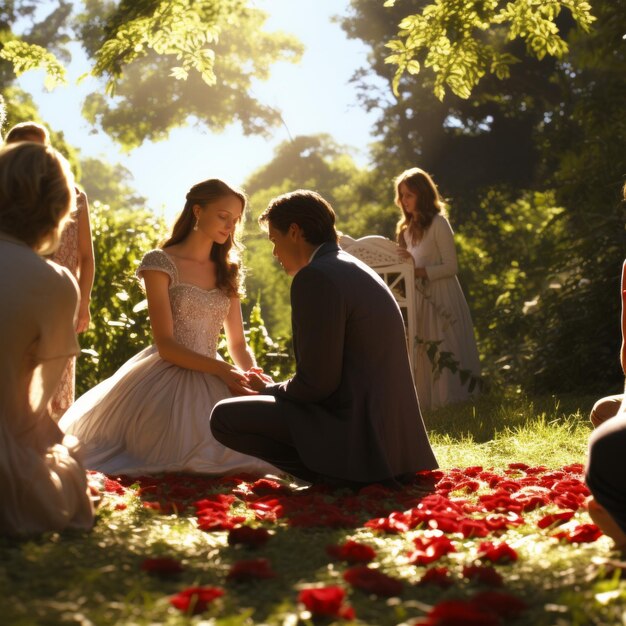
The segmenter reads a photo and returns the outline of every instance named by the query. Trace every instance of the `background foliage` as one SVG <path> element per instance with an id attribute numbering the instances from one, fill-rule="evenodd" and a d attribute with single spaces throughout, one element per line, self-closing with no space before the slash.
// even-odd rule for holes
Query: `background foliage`
<path id="1" fill-rule="evenodd" d="M 100 381 L 112 375 L 119 366 L 140 350 L 151 343 L 151 335 L 144 295 L 134 273 L 145 253 L 154 248 L 165 238 L 166 231 L 164 222 L 149 211 L 141 209 L 135 211 L 111 206 L 95 201 L 91 207 L 91 219 L 94 242 L 95 259 L 97 268 L 92 295 L 91 314 L 94 321 L 87 332 L 80 336 L 82 353 L 77 362 L 77 396 L 83 393 Z"/>

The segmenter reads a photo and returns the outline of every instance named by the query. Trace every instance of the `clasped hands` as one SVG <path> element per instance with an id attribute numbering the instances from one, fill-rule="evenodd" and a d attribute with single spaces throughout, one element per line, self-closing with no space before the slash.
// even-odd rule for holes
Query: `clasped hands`
<path id="1" fill-rule="evenodd" d="M 256 366 L 244 371 L 234 366 L 226 364 L 228 368 L 222 377 L 231 392 L 235 395 L 241 396 L 248 395 L 255 395 L 264 390 L 267 385 L 274 382 L 272 378 L 264 373 L 262 369 Z"/>

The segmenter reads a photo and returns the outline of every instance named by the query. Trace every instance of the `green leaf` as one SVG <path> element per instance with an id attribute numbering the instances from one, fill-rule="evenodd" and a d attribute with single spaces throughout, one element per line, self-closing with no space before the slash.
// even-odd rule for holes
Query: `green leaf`
<path id="1" fill-rule="evenodd" d="M 188 76 L 188 72 L 185 68 L 178 66 L 177 67 L 173 67 L 171 70 L 170 75 L 178 80 L 186 80 Z"/>
<path id="2" fill-rule="evenodd" d="M 409 73 L 415 75 L 419 73 L 421 68 L 419 61 L 418 61 L 414 59 L 410 61 L 409 61 L 406 68 Z"/>
<path id="3" fill-rule="evenodd" d="M 50 90 L 58 86 L 67 85 L 67 73 L 65 68 L 55 55 L 40 46 L 16 39 L 11 41 L 6 42 L 0 52 L 0 58 L 12 63 L 14 71 L 18 77 L 30 70 L 37 69 L 43 69 L 46 74 L 44 81 L 46 88 Z"/>

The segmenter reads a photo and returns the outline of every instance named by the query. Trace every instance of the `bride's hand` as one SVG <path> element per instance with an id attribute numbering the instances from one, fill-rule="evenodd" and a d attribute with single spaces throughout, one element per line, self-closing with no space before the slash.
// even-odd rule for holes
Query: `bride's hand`
<path id="1" fill-rule="evenodd" d="M 271 378 L 265 374 L 256 372 L 252 369 L 248 371 L 248 379 L 250 387 L 257 392 L 263 392 L 269 384 L 273 382 Z"/>
<path id="2" fill-rule="evenodd" d="M 247 372 L 248 375 L 252 374 L 256 374 L 257 375 L 266 383 L 271 384 L 274 382 L 273 380 L 269 375 L 265 374 L 261 367 L 251 367 Z"/>
<path id="3" fill-rule="evenodd" d="M 248 375 L 236 367 L 226 362 L 221 362 L 221 371 L 217 374 L 225 383 L 233 395 L 255 395 L 257 392 L 250 387 Z"/>

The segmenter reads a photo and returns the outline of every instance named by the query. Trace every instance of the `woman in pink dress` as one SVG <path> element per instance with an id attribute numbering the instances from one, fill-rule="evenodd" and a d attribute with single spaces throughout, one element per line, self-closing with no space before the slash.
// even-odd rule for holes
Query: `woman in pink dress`
<path id="1" fill-rule="evenodd" d="M 81 333 L 88 329 L 90 321 L 89 307 L 94 277 L 95 265 L 87 195 L 75 187 L 76 205 L 61 234 L 59 245 L 51 259 L 69 270 L 79 283 L 80 301 L 75 324 L 76 332 Z M 51 400 L 51 410 L 53 418 L 58 421 L 75 400 L 75 370 L 76 360 L 74 356 L 68 362 L 60 382 Z M 7 144 L 23 141 L 32 141 L 46 145 L 50 144 L 48 131 L 43 125 L 33 122 L 24 122 L 15 125 L 8 132 L 5 140 Z"/>

